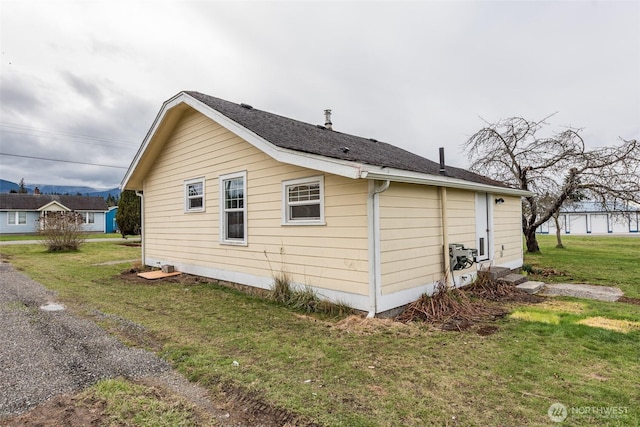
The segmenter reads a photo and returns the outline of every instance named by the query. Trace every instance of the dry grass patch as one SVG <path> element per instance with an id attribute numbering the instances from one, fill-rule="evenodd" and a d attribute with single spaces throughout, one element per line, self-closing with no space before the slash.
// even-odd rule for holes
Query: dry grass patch
<path id="1" fill-rule="evenodd" d="M 578 321 L 577 324 L 600 328 L 615 331 L 615 332 L 628 333 L 634 331 L 640 331 L 640 322 L 626 320 L 612 319 L 604 317 L 597 316 L 595 317 L 589 317 Z"/>
<path id="2" fill-rule="evenodd" d="M 549 299 L 541 303 L 536 307 L 542 310 L 547 310 L 557 312 L 567 313 L 574 314 L 583 314 L 587 311 L 587 307 L 585 303 L 569 301 L 565 301 L 552 299 Z"/>
<path id="3" fill-rule="evenodd" d="M 371 335 L 379 333 L 390 333 L 395 335 L 410 336 L 419 333 L 419 329 L 415 326 L 398 322 L 392 319 L 374 318 L 368 318 L 356 315 L 352 315 L 334 324 L 333 328 L 337 330 L 360 335 Z"/>
<path id="4" fill-rule="evenodd" d="M 515 319 L 527 321 L 532 322 L 537 322 L 555 325 L 558 325 L 560 322 L 560 318 L 558 315 L 551 313 L 547 313 L 524 311 L 515 311 L 508 317 Z"/>

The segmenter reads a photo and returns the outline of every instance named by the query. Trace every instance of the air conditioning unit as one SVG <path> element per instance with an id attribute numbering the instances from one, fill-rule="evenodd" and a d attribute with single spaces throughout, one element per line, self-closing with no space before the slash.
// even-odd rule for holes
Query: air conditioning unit
<path id="1" fill-rule="evenodd" d="M 465 269 L 471 267 L 476 260 L 478 253 L 478 249 L 465 248 L 463 244 L 457 244 L 449 244 L 450 265 L 452 271 Z"/>

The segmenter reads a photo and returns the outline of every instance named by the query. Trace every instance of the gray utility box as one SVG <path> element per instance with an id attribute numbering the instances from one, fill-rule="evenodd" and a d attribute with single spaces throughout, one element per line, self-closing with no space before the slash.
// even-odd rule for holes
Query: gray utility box
<path id="1" fill-rule="evenodd" d="M 477 249 L 465 248 L 463 244 L 449 244 L 449 250 L 451 271 L 460 270 L 471 267 L 476 260 L 478 253 Z"/>

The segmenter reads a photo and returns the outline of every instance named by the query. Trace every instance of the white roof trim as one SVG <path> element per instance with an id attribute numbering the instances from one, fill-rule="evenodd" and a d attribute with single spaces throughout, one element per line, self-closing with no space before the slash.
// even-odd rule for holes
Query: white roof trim
<path id="1" fill-rule="evenodd" d="M 61 203 L 55 200 L 48 203 L 37 209 L 37 211 L 45 211 L 50 207 L 54 205 L 56 205 L 68 212 L 72 210 L 70 209 Z"/>
<path id="2" fill-rule="evenodd" d="M 442 175 L 433 175 L 397 169 L 380 167 L 368 165 L 364 165 L 361 175 L 362 178 L 381 180 L 389 180 L 395 182 L 400 182 L 461 189 L 507 195 L 518 196 L 528 196 L 534 193 L 523 190 L 483 184 Z"/>
<path id="3" fill-rule="evenodd" d="M 189 106 L 245 140 L 255 147 L 276 160 L 285 163 L 322 171 L 355 179 L 360 177 L 360 164 L 297 151 L 278 147 L 214 109 L 183 92 L 182 92 L 164 103 L 152 126 L 125 175 L 121 183 L 121 188 L 125 188 L 145 151 L 169 110 L 182 104 Z"/>
<path id="4" fill-rule="evenodd" d="M 360 169 L 359 164 L 352 162 L 311 154 L 289 149 L 278 147 L 241 125 L 230 119 L 216 110 L 185 94 L 184 103 L 192 107 L 230 131 L 239 136 L 261 151 L 280 162 L 322 171 L 351 178 L 360 178 Z"/>
<path id="5" fill-rule="evenodd" d="M 125 175 L 120 187 L 125 188 L 140 160 L 168 112 L 172 109 L 182 104 L 189 106 L 245 140 L 255 147 L 279 162 L 303 167 L 354 179 L 375 179 L 456 188 L 518 196 L 527 196 L 533 194 L 526 191 L 482 184 L 444 176 L 425 174 L 397 169 L 385 168 L 322 156 L 279 147 L 273 144 L 204 103 L 183 92 L 181 92 L 164 103 Z"/>

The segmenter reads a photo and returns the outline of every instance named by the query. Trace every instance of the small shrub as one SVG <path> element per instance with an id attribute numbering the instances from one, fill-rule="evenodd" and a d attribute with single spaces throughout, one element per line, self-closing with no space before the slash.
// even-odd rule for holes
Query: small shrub
<path id="1" fill-rule="evenodd" d="M 38 232 L 41 241 L 47 248 L 48 252 L 69 251 L 76 251 L 85 240 L 85 236 L 83 230 L 83 219 L 81 214 L 73 212 L 47 212 L 47 215 L 39 220 L 39 225 Z"/>

